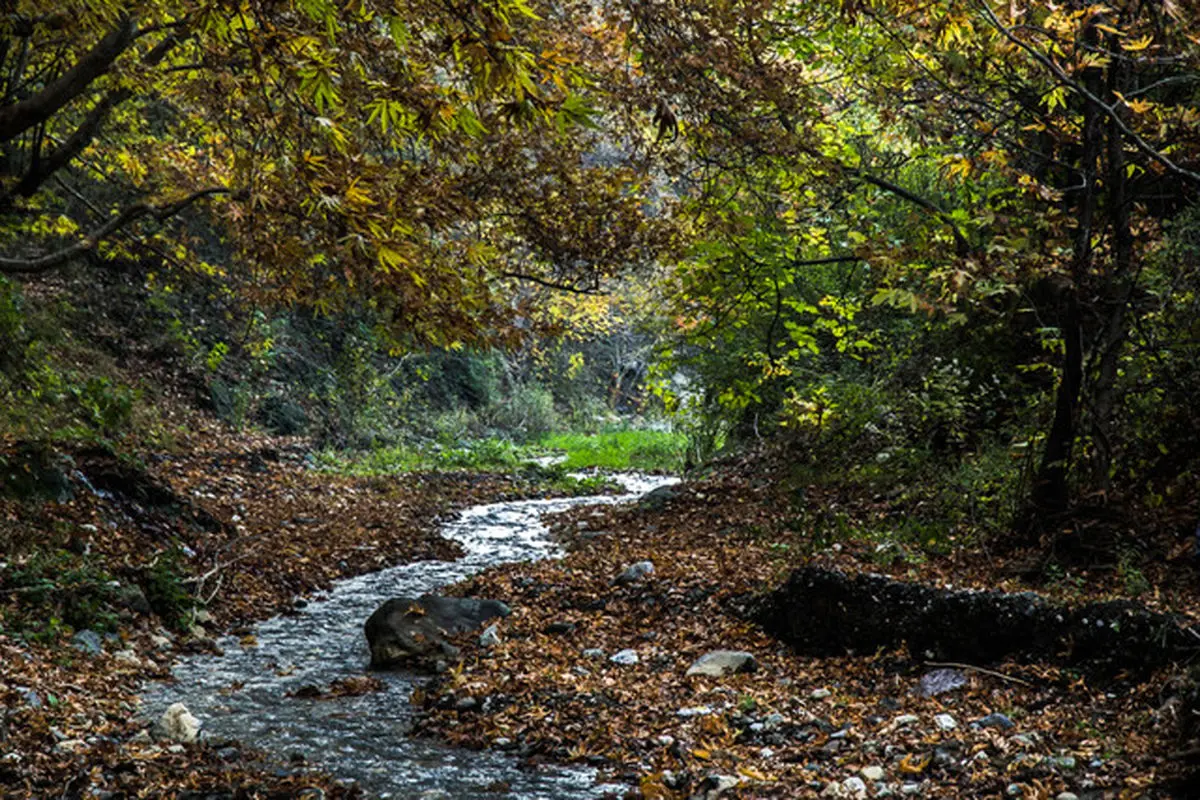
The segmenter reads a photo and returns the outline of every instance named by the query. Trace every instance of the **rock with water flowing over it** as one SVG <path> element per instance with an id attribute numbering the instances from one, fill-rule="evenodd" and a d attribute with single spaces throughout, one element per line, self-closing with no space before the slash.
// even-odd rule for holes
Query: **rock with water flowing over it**
<path id="1" fill-rule="evenodd" d="M 368 618 L 363 629 L 370 647 L 372 668 L 406 667 L 433 669 L 438 660 L 457 657 L 459 651 L 448 640 L 449 636 L 475 629 L 491 619 L 507 616 L 512 611 L 504 603 L 494 600 L 423 595 L 419 598 L 394 598 L 387 601 Z"/>
<path id="2" fill-rule="evenodd" d="M 201 724 L 199 720 L 191 714 L 184 704 L 177 702 L 168 707 L 159 720 L 156 727 L 156 733 L 159 737 L 185 744 L 195 742 L 198 736 Z"/>
<path id="3" fill-rule="evenodd" d="M 757 668 L 757 661 L 752 653 L 740 651 L 716 650 L 705 654 L 695 661 L 687 670 L 687 676 L 699 675 L 714 677 L 721 677 L 726 675 L 744 672 L 751 672 Z"/>

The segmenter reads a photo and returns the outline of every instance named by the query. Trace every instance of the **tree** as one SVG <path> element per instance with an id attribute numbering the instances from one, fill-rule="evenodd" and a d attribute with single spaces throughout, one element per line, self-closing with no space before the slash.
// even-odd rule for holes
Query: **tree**
<path id="1" fill-rule="evenodd" d="M 813 315 L 803 313 L 803 292 L 832 261 L 859 261 L 869 277 L 855 287 L 860 300 L 922 312 L 953 327 L 995 318 L 1060 352 L 1033 356 L 1023 347 L 1008 354 L 1008 371 L 1054 369 L 1053 398 L 1027 518 L 1049 520 L 1070 507 L 1073 482 L 1103 489 L 1113 469 L 1117 380 L 1130 353 L 1130 331 L 1157 307 L 1147 292 L 1146 256 L 1158 245 L 1159 223 L 1197 199 L 1200 128 L 1195 11 L 1170 3 L 993 4 L 983 0 L 889 1 L 864 3 L 780 3 L 639 4 L 634 50 L 647 75 L 646 93 L 661 96 L 679 133 L 668 159 L 688 183 L 711 246 L 688 267 L 698 297 L 720 295 L 730 301 L 702 314 L 701 321 L 757 329 L 760 345 L 745 359 L 760 375 L 737 391 L 756 402 L 763 382 L 796 382 L 789 370 L 778 370 L 780 347 L 801 345 L 812 333 Z M 814 354 L 830 345 L 809 341 Z"/>
<path id="2" fill-rule="evenodd" d="M 138 257 L 224 277 L 243 299 L 331 309 L 363 303 L 411 341 L 442 343 L 507 335 L 521 312 L 506 284 L 514 279 L 569 289 L 587 288 L 628 263 L 646 260 L 658 245 L 662 226 L 644 217 L 643 182 L 622 159 L 600 163 L 590 156 L 601 141 L 588 96 L 594 70 L 606 69 L 604 37 L 563 28 L 565 10 L 540 16 L 520 0 L 461 3 L 302 2 L 251 5 L 170 0 L 85 4 L 24 1 L 2 19 L 0 57 L 7 78 L 0 110 L 1 202 L 7 233 L 0 270 L 9 274 L 45 272 L 92 253 Z M 585 236 L 594 246 L 586 259 L 563 242 Z M 206 218 L 192 211 L 201 199 L 211 202 Z M 230 257 L 213 256 L 218 239 Z"/>

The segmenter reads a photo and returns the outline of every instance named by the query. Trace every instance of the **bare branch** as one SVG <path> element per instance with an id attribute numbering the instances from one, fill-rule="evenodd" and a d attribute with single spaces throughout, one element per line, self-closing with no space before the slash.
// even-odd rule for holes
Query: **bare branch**
<path id="1" fill-rule="evenodd" d="M 179 213 L 200 199 L 217 195 L 237 195 L 241 193 L 236 190 L 224 187 L 213 187 L 195 192 L 178 201 L 161 206 L 139 203 L 128 207 L 112 219 L 89 233 L 77 243 L 56 252 L 30 259 L 0 257 L 0 274 L 38 274 L 54 269 L 91 250 L 101 241 L 126 227 L 142 217 L 151 216 L 161 222 Z"/>

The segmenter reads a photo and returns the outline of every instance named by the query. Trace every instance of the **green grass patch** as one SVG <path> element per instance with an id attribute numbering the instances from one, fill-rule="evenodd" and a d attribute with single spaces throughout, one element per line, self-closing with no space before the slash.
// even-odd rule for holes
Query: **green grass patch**
<path id="1" fill-rule="evenodd" d="M 503 439 L 490 438 L 454 446 L 447 446 L 435 443 L 424 445 L 404 444 L 351 453 L 329 450 L 319 453 L 316 458 L 318 468 L 344 475 L 367 477 L 417 471 L 447 471 L 468 470 L 492 472 L 506 472 L 516 470 L 529 462 L 537 453 Z"/>
<path id="2" fill-rule="evenodd" d="M 630 429 L 592 434 L 551 434 L 539 440 L 538 445 L 545 449 L 566 452 L 566 458 L 562 465 L 568 469 L 597 468 L 616 471 L 631 470 L 654 472 L 676 472 L 682 470 L 688 437 L 681 433 L 652 430 L 634 430 Z"/>

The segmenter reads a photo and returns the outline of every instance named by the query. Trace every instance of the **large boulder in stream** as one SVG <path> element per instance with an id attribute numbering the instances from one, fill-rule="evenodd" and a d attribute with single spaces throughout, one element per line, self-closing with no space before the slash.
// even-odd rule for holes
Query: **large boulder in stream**
<path id="1" fill-rule="evenodd" d="M 458 657 L 458 649 L 447 639 L 456 634 L 476 629 L 489 620 L 508 615 L 512 611 L 502 602 L 495 600 L 424 595 L 419 598 L 394 598 L 387 601 L 367 619 L 364 630 L 371 652 L 371 667 L 376 669 L 399 668 L 436 669 L 438 662 Z"/>

